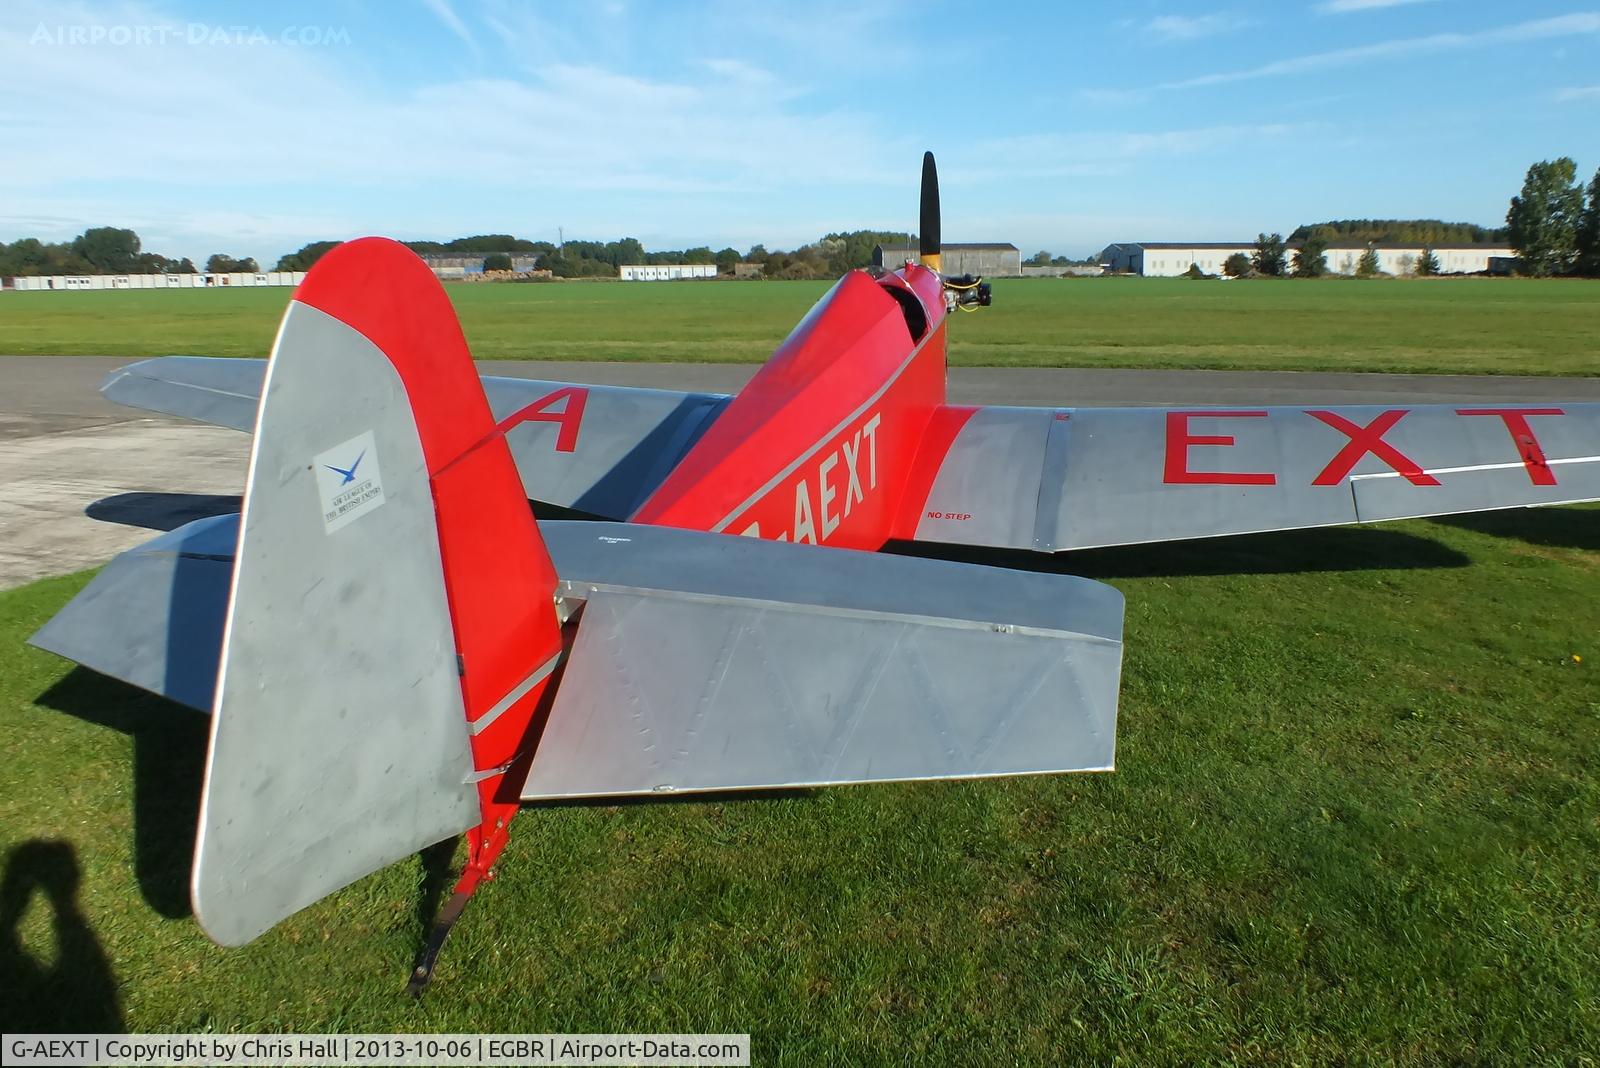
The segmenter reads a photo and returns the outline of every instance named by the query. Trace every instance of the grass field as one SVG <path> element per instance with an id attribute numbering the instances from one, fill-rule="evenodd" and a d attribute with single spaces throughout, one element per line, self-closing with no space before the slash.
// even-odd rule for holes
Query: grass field
<path id="1" fill-rule="evenodd" d="M 1490 279 L 1194 282 L 1180 279 L 998 280 L 995 306 L 951 323 L 951 360 L 957 365 L 1139 367 L 1558 375 L 1600 375 L 1600 282 Z M 475 355 L 483 358 L 761 362 L 827 286 L 810 282 L 757 283 L 455 285 L 448 287 Z M 289 293 L 287 289 L 7 294 L 0 296 L 0 353 L 146 355 L 193 353 L 232 356 L 265 356 Z"/>
<path id="2" fill-rule="evenodd" d="M 756 1063 L 1208 1063 L 1595 1064 L 1600 1041 L 1600 509 L 1568 508 L 1074 554 L 1043 564 L 1111 581 L 1128 594 L 1127 655 L 1117 771 L 1109 775 L 814 791 L 767 799 L 528 809 L 518 818 L 500 879 L 480 893 L 446 950 L 438 982 L 419 1004 L 398 993 L 441 885 L 439 856 L 393 866 L 299 915 L 242 951 L 211 947 L 188 916 L 185 890 L 205 727 L 201 719 L 21 644 L 87 577 L 60 577 L 0 595 L 0 850 L 5 857 L 0 975 L 11 1030 L 751 1031 Z"/>

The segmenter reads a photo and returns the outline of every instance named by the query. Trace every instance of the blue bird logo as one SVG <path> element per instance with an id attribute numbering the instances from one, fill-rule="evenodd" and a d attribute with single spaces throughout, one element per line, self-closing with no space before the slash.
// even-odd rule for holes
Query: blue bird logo
<path id="1" fill-rule="evenodd" d="M 349 469 L 344 469 L 331 465 L 323 465 L 328 469 L 342 476 L 341 486 L 346 485 L 354 481 L 357 470 L 365 454 L 363 449 Z"/>

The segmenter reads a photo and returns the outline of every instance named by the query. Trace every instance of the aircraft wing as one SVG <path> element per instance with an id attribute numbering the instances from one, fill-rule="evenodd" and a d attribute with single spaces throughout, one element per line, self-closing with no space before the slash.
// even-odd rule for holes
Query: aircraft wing
<path id="1" fill-rule="evenodd" d="M 897 535 L 920 541 L 1053 551 L 1345 524 L 1525 506 L 1600 500 L 1600 404 L 1554 404 L 1207 408 L 941 408 L 932 420 L 902 506 Z"/>
<path id="2" fill-rule="evenodd" d="M 727 395 L 483 376 L 482 382 L 494 416 L 502 425 L 530 500 L 612 519 L 624 519 L 661 481 L 726 403 Z M 116 403 L 249 432 L 254 430 L 266 363 L 262 360 L 172 356 L 142 361 L 113 372 L 101 386 L 103 395 Z"/>

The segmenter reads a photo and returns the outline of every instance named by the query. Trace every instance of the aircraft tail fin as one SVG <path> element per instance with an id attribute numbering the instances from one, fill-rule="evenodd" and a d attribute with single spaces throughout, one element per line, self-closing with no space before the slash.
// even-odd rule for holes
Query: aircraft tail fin
<path id="1" fill-rule="evenodd" d="M 467 830 L 472 853 L 463 883 L 469 893 L 503 843 L 518 790 L 504 788 L 505 773 L 527 742 L 533 715 L 563 650 L 554 604 L 556 578 L 503 437 L 497 429 L 448 297 L 424 263 L 396 242 L 368 237 L 336 247 L 313 268 L 286 311 L 267 372 L 252 452 L 218 675 L 192 887 L 196 917 L 213 940 L 239 945 L 335 889 L 440 839 Z"/>

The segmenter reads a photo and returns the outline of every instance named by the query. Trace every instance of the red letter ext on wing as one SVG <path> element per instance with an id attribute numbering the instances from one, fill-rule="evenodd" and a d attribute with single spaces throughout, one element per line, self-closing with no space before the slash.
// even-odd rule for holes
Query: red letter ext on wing
<path id="1" fill-rule="evenodd" d="M 1311 409 L 1306 413 L 1347 435 L 1351 440 L 1328 464 L 1311 484 L 1319 486 L 1333 486 L 1343 481 L 1366 454 L 1370 453 L 1382 460 L 1413 484 L 1420 486 L 1438 486 L 1439 482 L 1398 449 L 1383 440 L 1383 436 L 1410 412 L 1406 409 L 1385 411 L 1363 427 L 1333 412 Z"/>
<path id="2" fill-rule="evenodd" d="M 1493 408 L 1489 409 L 1457 409 L 1456 414 L 1460 416 L 1500 416 L 1517 449 L 1533 485 L 1552 486 L 1558 484 L 1554 472 L 1549 466 L 1544 453 L 1527 420 L 1528 416 L 1558 416 L 1566 414 L 1561 408 Z"/>
<path id="3" fill-rule="evenodd" d="M 1197 411 L 1170 411 L 1166 413 L 1166 442 L 1164 484 L 1276 485 L 1276 477 L 1273 473 L 1201 472 L 1189 470 L 1189 449 L 1194 446 L 1234 446 L 1235 437 L 1222 435 L 1191 435 L 1188 420 L 1193 417 L 1230 418 L 1267 417 L 1269 413 L 1264 410 L 1230 411 L 1201 410 Z"/>
<path id="4" fill-rule="evenodd" d="M 559 452 L 571 452 L 575 451 L 588 392 L 586 387 L 569 386 L 557 390 L 533 402 L 509 416 L 497 426 L 500 431 L 505 432 L 524 422 L 533 421 L 555 422 L 560 424 L 555 449 Z M 549 407 L 562 400 L 566 400 L 563 409 L 555 412 L 548 411 Z"/>

